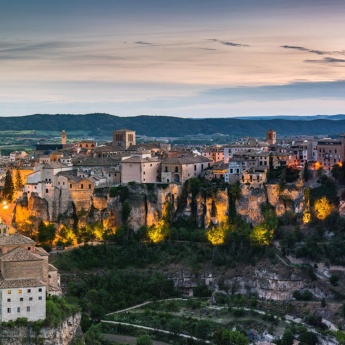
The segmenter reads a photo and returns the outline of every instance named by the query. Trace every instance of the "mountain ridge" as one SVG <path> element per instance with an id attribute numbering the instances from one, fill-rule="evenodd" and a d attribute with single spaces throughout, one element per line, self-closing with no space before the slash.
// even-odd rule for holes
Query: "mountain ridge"
<path id="1" fill-rule="evenodd" d="M 142 135 L 162 137 L 182 137 L 188 135 L 195 135 L 199 134 L 210 135 L 217 133 L 226 135 L 264 137 L 267 129 L 272 129 L 276 130 L 279 136 L 290 135 L 337 135 L 345 132 L 345 119 L 334 120 L 330 119 L 298 120 L 290 120 L 277 118 L 264 120 L 260 119 L 225 118 L 217 118 L 193 119 L 168 116 L 154 115 L 142 115 L 130 117 L 123 117 L 102 113 L 95 113 L 91 114 L 55 114 L 53 115 L 41 114 L 7 117 L 0 117 L 0 131 L 9 130 L 44 130 L 48 131 L 59 130 L 84 130 L 95 136 L 110 135 L 114 129 L 128 128 L 137 131 L 137 135 Z"/>

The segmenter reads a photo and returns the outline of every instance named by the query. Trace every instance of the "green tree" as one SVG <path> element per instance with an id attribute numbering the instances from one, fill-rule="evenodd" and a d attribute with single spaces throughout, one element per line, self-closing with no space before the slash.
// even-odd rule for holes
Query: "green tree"
<path id="1" fill-rule="evenodd" d="M 15 187 L 17 191 L 21 190 L 24 186 L 19 169 L 17 169 L 16 172 Z"/>
<path id="2" fill-rule="evenodd" d="M 52 243 L 55 238 L 56 233 L 56 229 L 54 225 L 52 224 L 45 225 L 43 221 L 41 221 L 38 227 L 38 241 L 43 244 L 52 245 Z"/>
<path id="3" fill-rule="evenodd" d="M 245 345 L 249 344 L 249 340 L 248 339 L 245 335 L 240 332 L 231 330 L 225 330 L 222 332 L 216 332 L 214 338 L 215 344 L 218 345 Z"/>
<path id="4" fill-rule="evenodd" d="M 282 339 L 282 345 L 292 345 L 294 340 L 294 334 L 290 329 L 286 329 L 284 332 Z"/>
<path id="5" fill-rule="evenodd" d="M 9 202 L 12 202 L 13 197 L 14 193 L 14 186 L 12 178 L 12 175 L 10 170 L 7 170 L 6 173 L 4 185 L 3 192 L 3 198 Z"/>
<path id="6" fill-rule="evenodd" d="M 144 335 L 142 335 L 136 338 L 136 345 L 152 345 L 152 340 L 150 336 L 146 334 Z"/>

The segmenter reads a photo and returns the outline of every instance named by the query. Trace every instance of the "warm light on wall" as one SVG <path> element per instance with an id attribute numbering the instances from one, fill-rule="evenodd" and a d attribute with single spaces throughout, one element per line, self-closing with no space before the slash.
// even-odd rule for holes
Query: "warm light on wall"
<path id="1" fill-rule="evenodd" d="M 164 220 L 160 220 L 157 224 L 154 225 L 149 228 L 147 234 L 150 240 L 155 243 L 161 242 L 166 237 L 168 230 L 167 228 Z"/>

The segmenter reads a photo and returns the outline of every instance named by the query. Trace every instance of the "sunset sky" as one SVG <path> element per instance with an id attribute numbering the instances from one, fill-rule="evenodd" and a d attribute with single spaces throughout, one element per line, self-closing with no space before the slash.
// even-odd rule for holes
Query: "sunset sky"
<path id="1" fill-rule="evenodd" d="M 143 114 L 188 117 L 222 117 L 252 115 L 301 115 L 345 113 L 345 0 L 339 0 L 170 0 L 61 0 L 57 1 L 37 0 L 0 0 L 0 116 L 23 115 L 38 113 L 81 113 L 104 112 L 121 116 L 130 116 Z"/>

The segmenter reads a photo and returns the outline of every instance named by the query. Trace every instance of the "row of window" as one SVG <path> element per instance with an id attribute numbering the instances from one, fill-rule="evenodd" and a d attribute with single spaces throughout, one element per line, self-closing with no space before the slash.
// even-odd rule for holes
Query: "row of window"
<path id="1" fill-rule="evenodd" d="M 18 294 L 22 294 L 23 290 L 22 289 L 18 289 Z M 30 289 L 27 289 L 27 293 L 31 293 L 32 289 L 28 288 Z M 11 294 L 12 292 L 12 290 L 8 290 L 8 292 L 6 293 Z M 38 288 L 38 291 L 41 292 L 42 292 L 42 288 Z"/>
<path id="2" fill-rule="evenodd" d="M 39 296 L 38 299 L 39 300 L 41 301 L 43 299 L 42 296 Z M 20 302 L 23 302 L 24 300 L 25 299 L 21 297 L 20 300 Z M 29 297 L 29 301 L 33 301 L 33 297 Z M 9 298 L 8 297 L 7 302 L 11 302 L 11 299 Z"/>
<path id="3" fill-rule="evenodd" d="M 26 311 L 28 312 L 32 311 L 31 310 L 30 306 L 27 306 Z M 21 309 L 20 307 L 17 307 L 17 313 L 20 313 Z M 7 308 L 7 313 L 11 313 L 11 308 Z"/>

